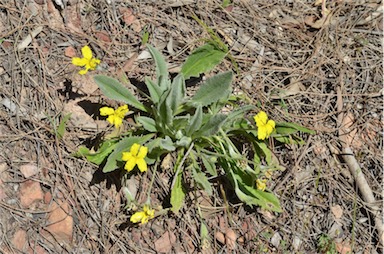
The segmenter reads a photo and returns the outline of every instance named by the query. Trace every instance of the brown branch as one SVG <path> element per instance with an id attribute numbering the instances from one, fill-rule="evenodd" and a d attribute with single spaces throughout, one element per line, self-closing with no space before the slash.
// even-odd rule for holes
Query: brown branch
<path id="1" fill-rule="evenodd" d="M 355 157 L 348 141 L 346 138 L 347 136 L 347 132 L 344 128 L 344 124 L 343 123 L 344 119 L 343 106 L 343 101 L 341 93 L 342 91 L 341 87 L 338 87 L 337 92 L 338 95 L 337 100 L 337 108 L 339 113 L 338 117 L 339 131 L 339 137 L 342 144 L 342 156 L 348 167 L 361 193 L 362 197 L 374 218 L 375 226 L 379 236 L 379 240 L 382 245 L 384 244 L 384 227 L 381 214 L 381 210 L 377 203 L 375 199 L 372 191 L 358 162 Z"/>

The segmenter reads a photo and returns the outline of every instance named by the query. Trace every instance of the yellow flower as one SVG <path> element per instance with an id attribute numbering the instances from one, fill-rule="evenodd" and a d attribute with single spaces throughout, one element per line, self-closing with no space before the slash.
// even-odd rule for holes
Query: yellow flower
<path id="1" fill-rule="evenodd" d="M 130 219 L 130 220 L 132 223 L 136 223 L 141 222 L 141 224 L 144 224 L 148 222 L 149 220 L 154 218 L 155 210 L 150 208 L 148 205 L 144 205 L 143 210 L 144 211 L 137 212 L 132 215 Z"/>
<path id="2" fill-rule="evenodd" d="M 257 189 L 263 191 L 265 191 L 266 187 L 266 183 L 267 181 L 266 179 L 260 180 L 262 179 L 257 179 L 256 181 Z"/>
<path id="3" fill-rule="evenodd" d="M 129 173 L 136 165 L 137 165 L 140 171 L 143 172 L 147 171 L 147 164 L 145 160 L 148 150 L 148 148 L 140 145 L 136 143 L 134 143 L 131 147 L 129 152 L 123 152 L 122 155 L 122 160 L 127 162 L 126 163 L 124 167 Z"/>
<path id="4" fill-rule="evenodd" d="M 264 174 L 266 178 L 270 179 L 273 175 L 273 171 L 271 170 L 267 170 Z"/>
<path id="5" fill-rule="evenodd" d="M 74 57 L 72 59 L 72 64 L 77 65 L 75 66 L 85 67 L 85 69 L 79 71 L 79 74 L 83 75 L 87 73 L 89 69 L 90 70 L 95 70 L 100 61 L 99 59 L 93 58 L 92 52 L 89 46 L 85 46 L 81 49 L 83 57 L 84 58 Z"/>
<path id="6" fill-rule="evenodd" d="M 100 115 L 103 116 L 108 116 L 107 121 L 113 125 L 115 125 L 116 128 L 119 128 L 123 121 L 123 119 L 128 112 L 128 106 L 126 105 L 118 107 L 115 111 L 113 108 L 108 107 L 104 107 L 100 108 Z"/>
<path id="7" fill-rule="evenodd" d="M 273 131 L 275 127 L 275 122 L 272 120 L 268 120 L 268 116 L 267 115 L 264 111 L 260 111 L 255 117 L 254 115 L 254 119 L 258 128 L 258 139 L 263 140 L 269 137 L 270 135 Z"/>

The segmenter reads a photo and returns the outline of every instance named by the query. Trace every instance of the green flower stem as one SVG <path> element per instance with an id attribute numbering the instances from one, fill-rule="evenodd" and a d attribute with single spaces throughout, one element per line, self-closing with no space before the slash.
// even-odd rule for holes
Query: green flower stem
<path id="1" fill-rule="evenodd" d="M 180 163 L 177 164 L 177 169 L 175 173 L 174 178 L 171 185 L 171 190 L 174 187 L 177 177 L 181 170 L 182 166 L 183 165 L 185 161 L 192 149 L 194 145 L 194 143 L 192 142 L 189 147 L 187 151 L 180 162 Z"/>
<path id="2" fill-rule="evenodd" d="M 151 180 L 148 190 L 147 195 L 147 199 L 146 203 L 149 204 L 150 204 L 150 195 L 153 184 L 156 176 L 158 165 L 158 160 L 156 160 L 156 162 L 154 166 L 154 171 L 153 171 Z"/>

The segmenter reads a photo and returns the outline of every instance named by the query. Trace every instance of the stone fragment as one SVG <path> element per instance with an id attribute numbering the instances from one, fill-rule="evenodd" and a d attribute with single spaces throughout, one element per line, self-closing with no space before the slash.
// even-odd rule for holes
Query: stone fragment
<path id="1" fill-rule="evenodd" d="M 280 244 L 282 239 L 281 235 L 277 232 L 272 236 L 271 240 L 271 244 L 276 248 L 278 248 Z"/>
<path id="2" fill-rule="evenodd" d="M 35 175 L 39 173 L 39 169 L 38 169 L 37 165 L 36 165 L 32 163 L 28 163 L 30 164 L 25 164 L 20 167 L 20 170 L 24 177 L 26 178 L 30 178 L 30 177 Z"/>
<path id="3" fill-rule="evenodd" d="M 75 48 L 71 46 L 67 46 L 69 47 L 65 48 L 64 55 L 71 58 L 74 57 L 76 57 L 77 54 Z"/>
<path id="4" fill-rule="evenodd" d="M 32 180 L 28 180 L 20 184 L 20 200 L 21 206 L 25 208 L 29 208 L 32 204 L 41 200 L 43 200 L 43 192 L 41 188 L 40 183 L 37 182 Z"/>
<path id="5" fill-rule="evenodd" d="M 27 235 L 26 231 L 22 230 L 23 229 L 18 229 L 15 233 L 12 240 L 12 245 L 13 243 L 14 248 L 18 249 L 18 250 L 23 252 L 23 251 L 26 247 L 28 245 L 27 242 Z"/>
<path id="6" fill-rule="evenodd" d="M 176 237 L 174 233 L 172 232 L 166 231 L 161 237 L 155 241 L 155 248 L 158 253 L 169 253 L 172 249 L 172 247 L 176 241 Z"/>
<path id="7" fill-rule="evenodd" d="M 225 241 L 228 249 L 231 250 L 235 250 L 236 248 L 237 234 L 230 228 L 226 230 L 225 237 Z"/>
<path id="8" fill-rule="evenodd" d="M 71 210 L 69 204 L 65 201 L 58 201 L 58 203 L 54 202 L 53 201 L 49 209 L 50 212 L 47 221 L 47 225 L 48 225 L 45 229 L 51 233 L 58 241 L 63 241 L 69 244 L 72 240 L 73 234 L 73 217 L 69 214 L 71 214 Z"/>

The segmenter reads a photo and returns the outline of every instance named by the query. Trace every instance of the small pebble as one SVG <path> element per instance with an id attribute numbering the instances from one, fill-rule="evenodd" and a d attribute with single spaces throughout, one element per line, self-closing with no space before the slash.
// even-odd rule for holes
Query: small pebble
<path id="1" fill-rule="evenodd" d="M 223 233 L 219 231 L 217 231 L 215 235 L 216 240 L 222 244 L 226 243 L 225 242 L 225 237 Z"/>
<path id="2" fill-rule="evenodd" d="M 293 240 L 292 247 L 293 245 L 293 247 L 296 251 L 299 250 L 302 243 L 302 240 L 297 236 L 295 236 Z"/>
<path id="3" fill-rule="evenodd" d="M 8 201 L 7 199 L 7 204 L 12 205 L 16 204 L 17 203 L 17 199 L 9 199 Z"/>
<path id="4" fill-rule="evenodd" d="M 282 239 L 281 235 L 277 232 L 272 236 L 271 241 L 272 245 L 277 248 L 278 248 Z"/>

